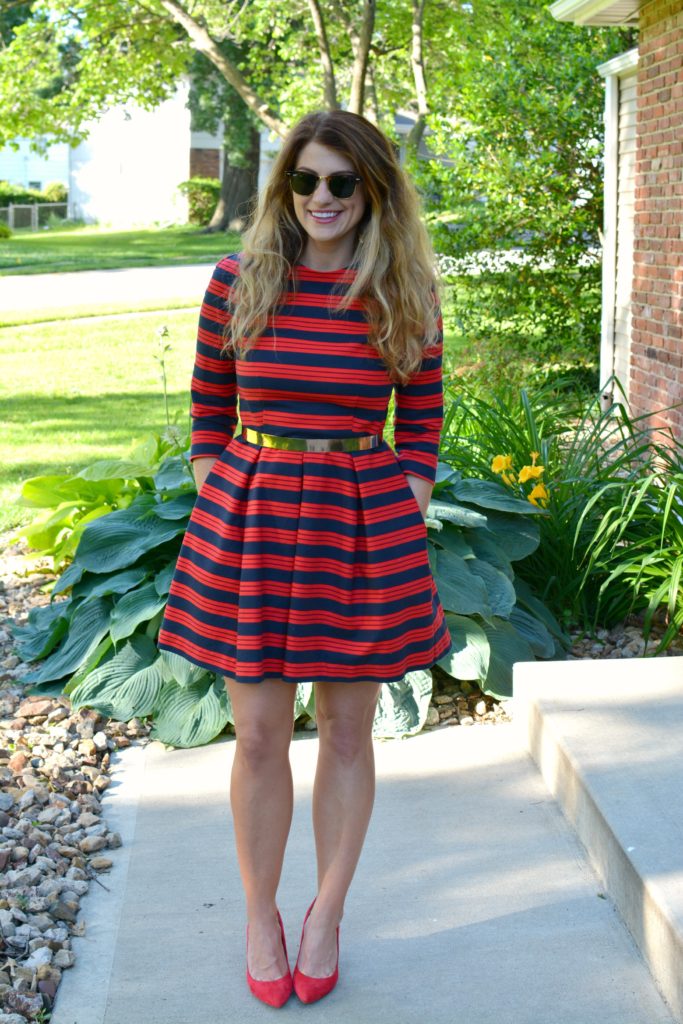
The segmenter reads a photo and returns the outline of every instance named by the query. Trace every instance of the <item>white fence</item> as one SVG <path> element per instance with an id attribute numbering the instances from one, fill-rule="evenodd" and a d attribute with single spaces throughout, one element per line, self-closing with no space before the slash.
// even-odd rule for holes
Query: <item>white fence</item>
<path id="1" fill-rule="evenodd" d="M 51 215 L 65 220 L 68 214 L 67 203 L 58 203 L 10 204 L 6 207 L 0 207 L 0 221 L 6 223 L 10 229 L 21 228 L 29 228 L 34 231 L 47 224 Z"/>

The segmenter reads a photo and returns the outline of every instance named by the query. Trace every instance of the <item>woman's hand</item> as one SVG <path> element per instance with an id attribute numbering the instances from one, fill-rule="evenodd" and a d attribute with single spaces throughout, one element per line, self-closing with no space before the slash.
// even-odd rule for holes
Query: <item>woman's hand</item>
<path id="1" fill-rule="evenodd" d="M 433 487 L 428 481 L 420 477 L 405 473 L 405 477 L 412 491 L 424 520 L 428 506 L 431 498 Z"/>
<path id="2" fill-rule="evenodd" d="M 217 459 L 213 457 L 200 457 L 193 460 L 192 465 L 197 490 L 198 494 L 203 484 L 204 483 Z"/>

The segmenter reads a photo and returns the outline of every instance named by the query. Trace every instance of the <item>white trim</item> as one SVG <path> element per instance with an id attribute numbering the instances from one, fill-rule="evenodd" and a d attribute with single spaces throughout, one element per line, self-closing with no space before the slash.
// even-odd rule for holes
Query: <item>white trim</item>
<path id="1" fill-rule="evenodd" d="M 617 76 L 608 76 L 605 85 L 605 96 L 604 201 L 602 281 L 602 303 L 600 357 L 600 375 L 601 403 L 604 409 L 612 405 L 613 385 L 606 383 L 614 371 L 617 234 L 618 145 L 619 127 L 619 82 Z"/>
<path id="2" fill-rule="evenodd" d="M 634 0 L 626 6 L 623 0 L 571 0 L 557 0 L 549 8 L 551 14 L 557 21 L 570 21 L 578 25 L 605 24 L 616 23 L 610 18 L 613 8 L 620 11 L 619 23 L 625 24 L 629 19 L 634 19 L 646 0 Z M 625 6 L 629 8 L 624 13 Z"/>
<path id="3" fill-rule="evenodd" d="M 631 73 L 637 68 L 639 55 L 638 48 L 636 47 L 611 59 L 597 67 L 597 71 L 601 76 L 606 78 L 612 75 L 620 76 Z"/>

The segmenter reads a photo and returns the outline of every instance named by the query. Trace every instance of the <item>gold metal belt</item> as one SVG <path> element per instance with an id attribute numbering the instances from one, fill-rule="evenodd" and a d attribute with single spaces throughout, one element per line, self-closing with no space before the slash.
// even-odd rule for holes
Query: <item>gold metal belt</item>
<path id="1" fill-rule="evenodd" d="M 320 438 L 286 437 L 268 434 L 245 426 L 242 431 L 242 437 L 247 441 L 261 446 L 289 451 L 310 451 L 317 452 L 365 450 L 378 446 L 381 442 L 381 438 L 377 435 L 367 435 L 332 438 Z"/>

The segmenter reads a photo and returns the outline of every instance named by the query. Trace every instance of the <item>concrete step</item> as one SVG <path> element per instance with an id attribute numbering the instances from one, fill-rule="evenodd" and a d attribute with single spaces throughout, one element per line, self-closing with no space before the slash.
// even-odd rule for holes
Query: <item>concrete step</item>
<path id="1" fill-rule="evenodd" d="M 514 722 L 541 772 L 547 786 L 580 839 L 597 874 L 637 944 L 658 987 L 678 1021 L 683 1021 L 683 657 L 517 664 L 514 673 Z"/>
<path id="2" fill-rule="evenodd" d="M 608 899 L 599 898 L 603 888 L 513 727 L 509 724 L 441 728 L 403 742 L 376 743 L 377 793 L 374 815 L 341 926 L 340 982 L 335 990 L 311 1011 L 292 998 L 278 1013 L 294 1020 L 306 1012 L 329 1024 L 570 1024 L 673 1024 L 673 1017 L 655 987 L 640 954 Z M 167 750 L 157 743 L 123 752 L 114 767 L 114 782 L 105 795 L 106 818 L 122 831 L 124 847 L 113 852 L 114 869 L 83 899 L 86 937 L 74 940 L 77 961 L 60 985 L 51 1024 L 246 1024 L 272 1019 L 273 1011 L 251 997 L 246 985 L 244 909 L 228 803 L 229 774 L 236 743 L 227 739 L 195 750 Z M 296 805 L 279 896 L 292 963 L 296 956 L 302 918 L 315 890 L 315 863 L 309 804 L 319 742 L 314 734 L 297 734 L 291 749 Z"/>

